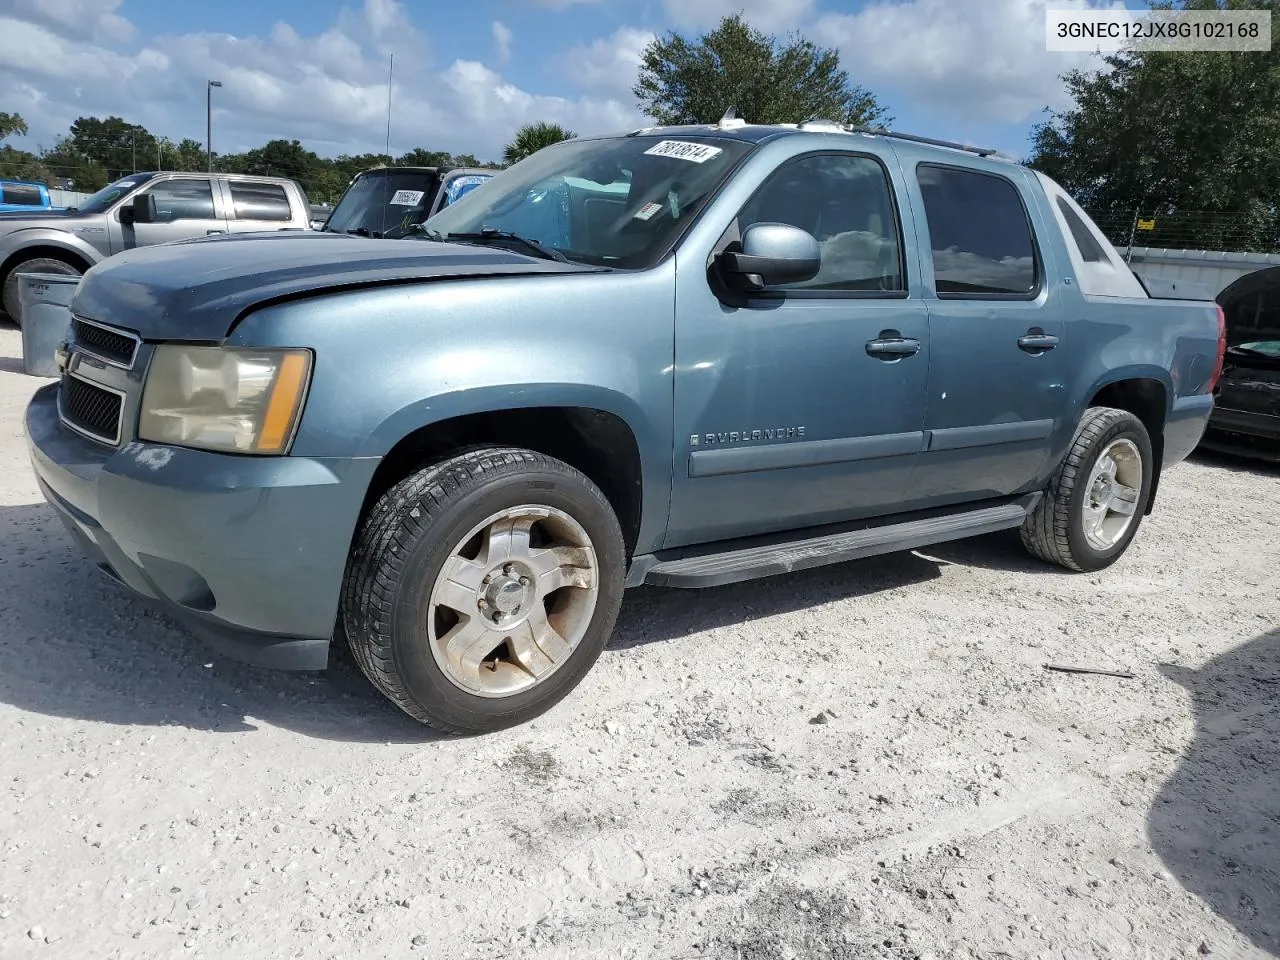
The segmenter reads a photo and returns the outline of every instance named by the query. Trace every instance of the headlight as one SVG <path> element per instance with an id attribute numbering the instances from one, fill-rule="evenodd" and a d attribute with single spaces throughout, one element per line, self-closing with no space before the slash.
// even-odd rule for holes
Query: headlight
<path id="1" fill-rule="evenodd" d="M 247 349 L 200 346 L 159 345 L 152 359 L 144 387 L 139 433 L 142 440 L 220 451 L 260 454 L 281 454 L 287 449 L 300 414 L 312 364 L 310 350 Z"/>

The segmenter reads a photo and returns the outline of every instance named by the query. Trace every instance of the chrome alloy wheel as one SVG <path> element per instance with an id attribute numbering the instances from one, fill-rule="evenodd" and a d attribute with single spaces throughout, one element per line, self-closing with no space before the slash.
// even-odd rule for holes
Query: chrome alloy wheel
<path id="1" fill-rule="evenodd" d="M 1143 462 L 1137 446 L 1130 440 L 1121 438 L 1113 441 L 1105 448 L 1095 462 L 1086 485 L 1082 514 L 1083 532 L 1090 546 L 1098 550 L 1107 550 L 1120 541 L 1133 522 L 1141 492 L 1143 479 Z"/>
<path id="2" fill-rule="evenodd" d="M 494 698 L 512 696 L 545 680 L 570 657 L 586 633 L 596 608 L 599 583 L 598 557 L 584 528 L 567 513 L 545 506 L 523 505 L 499 511 L 472 529 L 450 553 L 434 583 L 426 616 L 429 641 L 435 661 L 453 684 L 472 695 Z"/>

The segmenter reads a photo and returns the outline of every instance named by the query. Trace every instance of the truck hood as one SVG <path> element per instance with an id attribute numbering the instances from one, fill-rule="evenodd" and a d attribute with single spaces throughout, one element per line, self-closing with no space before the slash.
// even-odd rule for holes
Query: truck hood
<path id="1" fill-rule="evenodd" d="M 497 276 L 597 272 L 607 268 L 543 260 L 495 247 L 414 240 L 380 240 L 309 231 L 233 235 L 158 245 L 117 254 L 92 268 L 80 282 L 71 309 L 77 315 L 130 329 L 149 340 L 218 340 L 226 336 L 244 311 L 263 303 L 329 291 L 377 285 Z"/>

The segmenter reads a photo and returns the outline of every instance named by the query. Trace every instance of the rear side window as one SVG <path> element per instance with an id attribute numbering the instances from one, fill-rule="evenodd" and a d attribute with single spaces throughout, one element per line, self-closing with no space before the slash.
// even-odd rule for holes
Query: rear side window
<path id="1" fill-rule="evenodd" d="M 33 185 L 7 184 L 0 188 L 0 202 L 11 204 L 34 206 L 41 206 L 42 202 L 39 188 Z"/>
<path id="2" fill-rule="evenodd" d="M 971 170 L 920 163 L 917 170 L 930 237 L 937 293 L 941 297 L 954 299 L 1033 295 L 1038 287 L 1037 251 L 1026 211 L 1015 185 L 1004 177 Z"/>
<path id="3" fill-rule="evenodd" d="M 235 219 L 247 220 L 287 221 L 291 219 L 290 206 L 283 186 L 277 184 L 229 181 Z"/>
<path id="4" fill-rule="evenodd" d="M 1060 211 L 1067 224 L 1076 245 L 1084 262 L 1107 262 L 1108 258 L 1088 228 L 1076 213 L 1065 200 L 1059 197 L 1056 201 Z"/>

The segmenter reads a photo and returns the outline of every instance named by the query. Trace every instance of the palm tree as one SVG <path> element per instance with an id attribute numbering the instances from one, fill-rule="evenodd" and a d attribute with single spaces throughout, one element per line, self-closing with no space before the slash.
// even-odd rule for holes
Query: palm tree
<path id="1" fill-rule="evenodd" d="M 557 124 L 539 121 L 522 125 L 517 131 L 513 139 L 504 149 L 504 161 L 509 164 L 515 163 L 552 144 L 577 137 L 576 133 Z"/>

